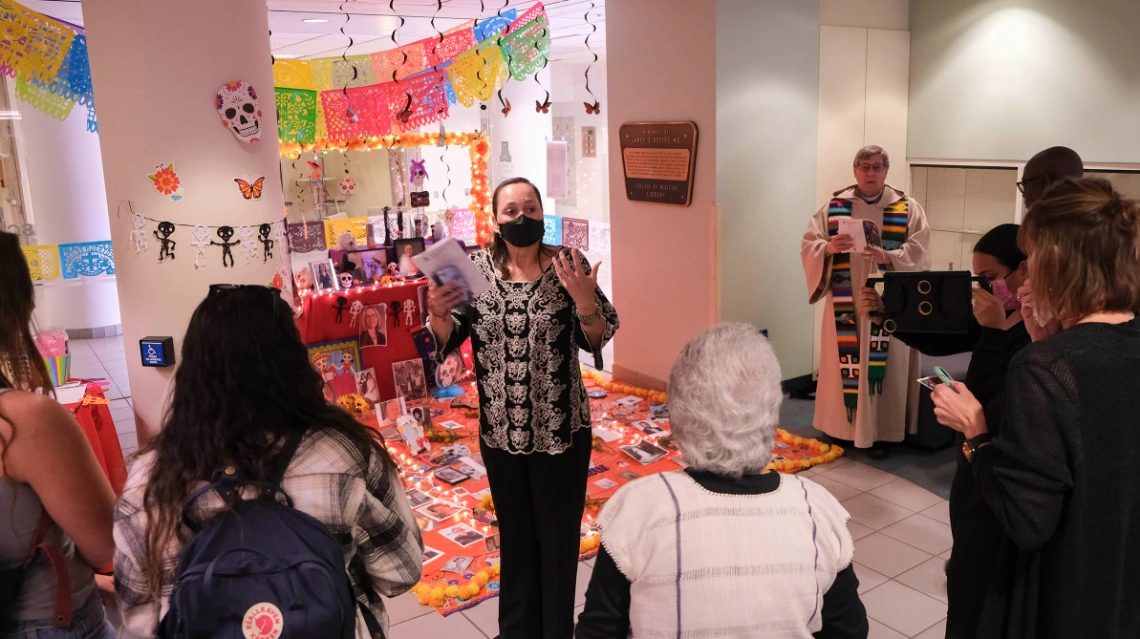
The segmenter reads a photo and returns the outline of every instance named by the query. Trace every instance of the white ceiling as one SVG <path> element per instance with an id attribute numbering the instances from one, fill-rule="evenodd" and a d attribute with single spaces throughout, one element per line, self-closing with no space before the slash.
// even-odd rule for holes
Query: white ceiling
<path id="1" fill-rule="evenodd" d="M 387 0 L 268 0 L 272 47 L 274 56 L 308 58 L 340 56 L 352 37 L 353 45 L 347 54 L 365 54 L 393 48 L 392 33 L 398 27 L 397 44 L 404 44 L 436 35 L 436 29 L 447 30 L 471 19 L 491 17 L 500 9 L 515 8 L 521 13 L 534 5 L 534 0 L 439 0 L 394 0 L 394 13 Z M 586 22 L 586 14 L 599 29 L 590 39 L 590 49 L 600 53 L 605 50 L 605 0 L 552 0 L 545 3 L 552 30 L 552 47 L 554 60 L 588 56 L 585 39 L 592 29 Z M 82 25 L 80 0 L 21 0 L 30 8 L 71 23 Z M 325 23 L 304 23 L 303 19 L 327 19 Z M 406 22 L 401 28 L 398 16 L 403 16 Z M 435 15 L 435 28 L 430 24 Z"/>

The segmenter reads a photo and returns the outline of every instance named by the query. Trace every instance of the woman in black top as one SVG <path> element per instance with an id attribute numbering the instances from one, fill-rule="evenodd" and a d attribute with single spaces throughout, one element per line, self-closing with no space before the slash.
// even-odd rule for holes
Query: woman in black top
<path id="1" fill-rule="evenodd" d="M 1014 293 L 1025 282 L 1027 271 L 1026 255 L 1017 247 L 1018 224 L 1006 224 L 993 228 L 974 246 L 973 272 L 990 280 L 994 295 L 978 288 L 974 294 L 974 313 L 967 335 L 916 334 L 897 332 L 891 336 L 926 355 L 941 356 L 972 352 L 965 385 L 985 408 L 987 420 L 995 433 L 1000 426 L 1006 373 L 1012 358 L 1031 341 L 1022 318 L 1020 302 Z M 954 546 L 947 568 L 947 639 L 973 638 L 1003 533 L 974 479 L 964 453 L 959 453 L 949 503 Z M 882 311 L 882 301 L 874 288 L 864 288 L 857 301 L 860 312 Z M 956 445 L 960 450 L 965 438 L 957 433 Z"/>
<path id="2" fill-rule="evenodd" d="M 1140 547 L 1140 478 L 1135 470 L 1140 463 L 1140 326 L 1134 311 L 1140 304 L 1140 203 L 1122 198 L 1106 180 L 1082 179 L 1059 182 L 1025 215 L 1020 242 L 1027 249 L 1035 317 L 1057 317 L 1061 331 L 1027 347 L 1013 361 L 1008 371 L 1001 431 L 993 434 L 988 413 L 964 384 L 938 388 L 934 394 L 935 412 L 941 422 L 964 434 L 974 478 L 1009 540 L 1003 544 L 976 636 L 1009 638 L 1136 637 L 1140 622 Z"/>
<path id="3" fill-rule="evenodd" d="M 471 337 L 480 403 L 481 448 L 500 528 L 502 569 L 499 608 L 500 635 L 504 639 L 568 639 L 573 633 L 576 573 L 591 448 L 591 409 L 579 366 L 579 348 L 594 353 L 594 366 L 601 368 L 601 350 L 618 328 L 617 312 L 597 286 L 597 273 L 577 251 L 541 244 L 545 229 L 540 194 L 528 180 L 517 178 L 500 183 L 492 198 L 496 231 L 491 248 L 470 255 L 492 286 L 469 306 L 462 305 L 464 293 L 455 281 L 429 291 L 430 325 L 439 345 L 439 360 Z"/>

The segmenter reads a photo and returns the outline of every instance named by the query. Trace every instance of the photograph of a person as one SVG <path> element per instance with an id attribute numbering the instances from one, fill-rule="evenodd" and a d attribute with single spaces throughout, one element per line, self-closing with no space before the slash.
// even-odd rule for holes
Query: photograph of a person
<path id="1" fill-rule="evenodd" d="M 414 264 L 414 257 L 425 251 L 425 242 L 423 238 L 410 238 L 408 239 L 399 239 L 394 242 L 395 250 L 395 256 L 398 262 L 401 273 L 408 279 L 423 277 Z"/>
<path id="2" fill-rule="evenodd" d="M 380 402 L 380 395 L 375 373 L 374 369 L 367 369 L 356 374 L 358 395 L 367 401 L 369 405 L 374 406 Z"/>
<path id="3" fill-rule="evenodd" d="M 497 534 L 495 535 L 486 537 L 485 542 L 486 553 L 491 554 L 499 551 L 501 547 L 501 536 Z"/>
<path id="4" fill-rule="evenodd" d="M 430 496 L 418 490 L 411 489 L 406 491 L 407 496 L 412 508 L 414 509 L 429 503 L 433 500 Z"/>
<path id="5" fill-rule="evenodd" d="M 393 368 L 394 382 L 397 395 L 406 401 L 426 399 L 428 395 L 428 390 L 422 359 L 414 359 L 392 364 Z"/>
<path id="6" fill-rule="evenodd" d="M 443 556 L 443 552 L 433 548 L 425 546 L 423 553 L 423 565 L 427 565 Z"/>
<path id="7" fill-rule="evenodd" d="M 644 465 L 652 463 L 658 460 L 667 454 L 667 451 L 655 445 L 647 440 L 643 440 L 636 445 L 622 446 L 621 450 L 638 462 Z"/>
<path id="8" fill-rule="evenodd" d="M 339 284 L 335 270 L 331 259 L 313 261 L 309 264 L 313 275 L 314 289 L 319 292 L 339 290 Z"/>
<path id="9" fill-rule="evenodd" d="M 359 337 L 359 346 L 363 348 L 387 345 L 386 327 L 387 313 L 387 304 L 368 305 L 361 313 L 361 325 Z"/>
<path id="10" fill-rule="evenodd" d="M 480 480 L 486 476 L 486 471 L 481 467 L 472 463 L 463 463 L 454 467 L 454 469 L 472 479 Z"/>
<path id="11" fill-rule="evenodd" d="M 417 510 L 434 521 L 438 522 L 443 521 L 452 517 L 464 509 L 449 503 L 438 501 Z"/>
<path id="12" fill-rule="evenodd" d="M 438 470 L 433 474 L 435 478 L 448 484 L 453 485 L 469 479 L 469 476 L 451 467 Z"/>
<path id="13" fill-rule="evenodd" d="M 640 430 L 645 434 L 649 436 L 661 435 L 667 431 L 652 421 L 646 420 L 642 420 L 640 421 L 634 422 L 633 426 Z"/>
<path id="14" fill-rule="evenodd" d="M 391 400 L 385 401 L 380 404 L 380 408 L 376 412 L 381 429 L 396 427 L 398 418 L 407 414 L 406 406 L 402 398 L 398 398 Z"/>
<path id="15" fill-rule="evenodd" d="M 457 556 L 451 559 L 440 569 L 445 572 L 450 572 L 461 576 L 465 574 L 469 566 L 475 560 L 471 557 Z"/>
<path id="16" fill-rule="evenodd" d="M 352 254 L 354 260 L 358 265 L 356 271 L 356 275 L 359 280 L 364 281 L 379 282 L 382 277 L 386 275 L 387 264 L 391 262 L 388 254 L 388 250 L 383 248 L 359 252 Z"/>
<path id="17" fill-rule="evenodd" d="M 432 412 L 430 406 L 425 405 L 412 408 L 410 414 L 414 418 L 420 423 L 426 434 L 433 426 L 432 419 Z"/>
<path id="18" fill-rule="evenodd" d="M 465 524 L 457 524 L 459 525 L 449 526 L 444 528 L 440 531 L 443 536 L 464 548 L 480 541 L 484 539 L 483 534 L 470 527 Z"/>

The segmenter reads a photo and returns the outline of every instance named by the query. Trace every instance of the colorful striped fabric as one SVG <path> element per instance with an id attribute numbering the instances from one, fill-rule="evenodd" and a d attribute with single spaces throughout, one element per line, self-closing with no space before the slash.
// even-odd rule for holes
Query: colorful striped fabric
<path id="1" fill-rule="evenodd" d="M 854 422 L 858 406 L 860 367 L 860 348 L 853 295 L 850 254 L 836 254 L 833 258 L 831 281 L 831 290 L 836 326 L 836 332 L 844 399 L 849 421 Z M 890 337 L 872 322 L 867 375 L 870 395 L 881 394 L 885 380 Z M 885 250 L 898 250 L 906 240 L 909 214 L 908 199 L 904 196 L 899 200 L 887 206 L 884 211 L 881 241 Z M 831 238 L 838 234 L 840 218 L 852 216 L 853 200 L 831 199 L 828 210 L 828 233 Z M 879 264 L 879 272 L 886 272 L 886 265 Z"/>

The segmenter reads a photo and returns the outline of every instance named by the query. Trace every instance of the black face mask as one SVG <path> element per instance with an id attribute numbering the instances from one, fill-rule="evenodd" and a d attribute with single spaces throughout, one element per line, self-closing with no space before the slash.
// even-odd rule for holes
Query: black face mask
<path id="1" fill-rule="evenodd" d="M 527 248 L 541 241 L 545 234 L 545 225 L 543 221 L 534 219 L 521 214 L 516 220 L 508 223 L 500 224 L 500 234 L 506 242 L 518 248 Z"/>

